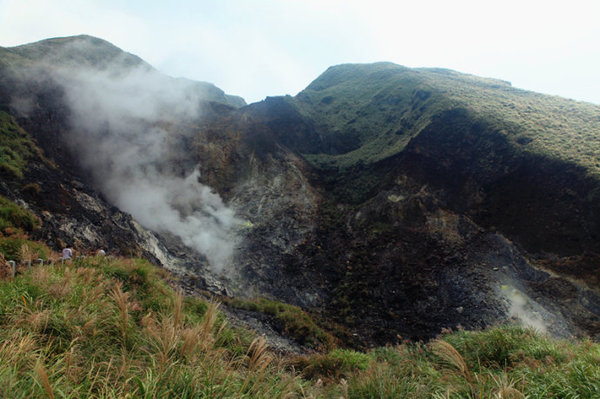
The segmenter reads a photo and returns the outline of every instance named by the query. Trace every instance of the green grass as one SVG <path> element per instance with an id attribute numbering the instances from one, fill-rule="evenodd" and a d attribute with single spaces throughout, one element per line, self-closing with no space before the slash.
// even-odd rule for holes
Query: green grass
<path id="1" fill-rule="evenodd" d="M 583 167 L 593 176 L 600 177 L 600 106 L 517 89 L 502 81 L 483 78 L 442 69 L 411 69 L 389 63 L 341 65 L 330 68 L 312 83 L 293 100 L 299 110 L 315 123 L 320 134 L 332 140 L 338 136 L 355 143 L 354 148 L 337 153 L 312 153 L 304 155 L 312 164 L 322 169 L 349 168 L 360 162 L 367 164 L 379 161 L 401 152 L 410 140 L 430 124 L 435 116 L 452 109 L 464 108 L 491 127 L 491 131 L 505 135 L 512 146 L 520 150 L 570 162 Z"/>
<path id="2" fill-rule="evenodd" d="M 217 305 L 194 298 L 184 298 L 167 286 L 168 273 L 142 260 L 91 257 L 67 263 L 33 267 L 10 279 L 0 280 L 0 397 L 23 398 L 82 398 L 91 397 L 114 398 L 295 398 L 539 398 L 597 398 L 600 391 L 600 345 L 587 340 L 577 341 L 555 340 L 529 329 L 513 326 L 500 326 L 486 331 L 449 333 L 427 344 L 406 342 L 399 345 L 372 349 L 365 353 L 344 349 L 285 359 L 270 353 L 264 341 L 243 330 L 229 328 Z M 272 314 L 284 311 L 286 305 L 264 300 L 255 302 L 257 309 Z"/>
<path id="3" fill-rule="evenodd" d="M 226 302 L 231 307 L 272 315 L 279 324 L 281 333 L 292 338 L 302 345 L 321 350 L 327 349 L 331 349 L 337 346 L 336 338 L 330 333 L 321 328 L 307 313 L 300 308 L 296 306 L 263 298 L 248 301 L 235 298 Z"/>
<path id="4" fill-rule="evenodd" d="M 17 124 L 13 117 L 5 112 L 0 111 L 0 174 L 5 177 L 21 179 L 27 166 L 27 161 L 35 157 L 43 158 L 41 151 L 30 136 Z"/>
<path id="5" fill-rule="evenodd" d="M 39 258 L 46 259 L 50 251 L 47 246 L 42 243 L 31 240 L 27 234 L 39 228 L 41 224 L 40 220 L 34 214 L 1 196 L 0 197 L 0 254 L 7 260 L 13 260 L 19 263 L 27 261 L 34 262 Z"/>
<path id="6" fill-rule="evenodd" d="M 365 370 L 369 367 L 372 358 L 366 354 L 352 350 L 344 349 L 336 349 L 328 353 L 309 356 L 298 357 L 294 362 L 294 366 L 302 372 L 303 377 L 315 380 L 321 378 L 331 381 L 339 380 L 342 378 L 347 378 L 360 371 Z"/>
<path id="7" fill-rule="evenodd" d="M 40 258 L 46 260 L 51 252 L 45 244 L 36 241 L 30 240 L 28 236 L 19 231 L 6 235 L 0 235 L 0 253 L 7 260 L 13 260 L 18 263 L 29 261 L 34 262 Z"/>
<path id="8" fill-rule="evenodd" d="M 5 229 L 10 227 L 23 229 L 30 232 L 40 227 L 40 220 L 34 214 L 1 196 L 0 197 L 0 231 L 4 231 Z"/>
<path id="9" fill-rule="evenodd" d="M 99 258 L 76 259 L 73 263 L 34 267 L 13 279 L 0 282 L 0 397 L 22 398 L 51 397 L 81 398 L 88 397 L 119 398 L 152 398 L 156 397 L 195 398 L 291 397 L 300 395 L 303 389 L 300 380 L 277 365 L 276 359 L 265 350 L 264 342 L 245 332 L 231 330 L 217 310 L 218 305 L 183 297 L 172 291 L 164 281 L 165 272 L 141 260 Z"/>
<path id="10" fill-rule="evenodd" d="M 486 331 L 450 333 L 425 345 L 420 343 L 406 343 L 393 347 L 378 348 L 364 354 L 347 351 L 300 358 L 295 364 L 302 372 L 304 376 L 314 381 L 326 381 L 324 397 L 371 398 L 568 398 L 597 398 L 600 393 L 600 374 L 598 367 L 600 360 L 600 345 L 587 340 L 579 341 L 555 340 L 531 330 L 515 326 L 500 326 Z"/>

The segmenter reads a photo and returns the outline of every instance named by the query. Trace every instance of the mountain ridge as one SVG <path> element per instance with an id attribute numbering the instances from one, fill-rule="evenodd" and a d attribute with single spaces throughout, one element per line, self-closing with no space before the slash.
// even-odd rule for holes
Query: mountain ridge
<path id="1" fill-rule="evenodd" d="M 127 52 L 102 39 L 87 35 L 72 36 L 48 39 L 12 47 L 0 47 L 0 67 L 10 68 L 19 67 L 28 67 L 32 64 L 43 64 L 37 66 L 43 68 L 47 66 L 54 68 L 85 68 L 112 73 L 127 73 L 134 69 L 140 70 L 146 73 L 160 75 L 160 72 L 136 55 Z M 177 84 L 177 82 L 194 86 L 205 98 L 235 107 L 239 107 L 246 104 L 244 100 L 238 96 L 227 95 L 212 83 L 195 81 L 181 78 L 170 78 L 174 83 L 164 82 L 168 84 Z"/>
<path id="2" fill-rule="evenodd" d="M 600 107 L 514 89 L 505 82 L 440 69 L 412 69 L 388 63 L 366 65 L 344 65 L 331 67 L 296 96 L 273 97 L 238 108 L 219 95 L 203 102 L 175 83 L 166 91 L 161 83 L 174 81 L 163 77 L 155 84 L 139 84 L 149 75 L 113 80 L 102 74 L 100 91 L 83 66 L 78 81 L 13 74 L 11 83 L 0 84 L 0 105 L 36 141 L 58 168 L 55 172 L 38 159 L 24 173 L 24 178 L 3 182 L 1 194 L 27 204 L 43 221 L 39 237 L 52 241 L 54 248 L 74 239 L 81 248 L 105 245 L 145 256 L 181 275 L 188 285 L 235 297 L 267 296 L 312 310 L 352 330 L 354 346 L 393 343 L 398 335 L 416 340 L 434 336 L 444 328 L 482 328 L 514 317 L 525 323 L 534 320 L 555 335 L 600 335 L 600 283 L 595 276 L 600 252 L 599 163 Z M 118 200 L 132 212 L 168 203 L 170 216 L 160 225 L 176 221 L 176 229 L 143 228 L 130 216 L 114 207 Z M 214 269 L 214 247 L 232 251 L 224 267 Z M 36 183 L 45 199 L 24 187 Z M 144 220 L 155 221 L 162 213 L 154 210 Z"/>

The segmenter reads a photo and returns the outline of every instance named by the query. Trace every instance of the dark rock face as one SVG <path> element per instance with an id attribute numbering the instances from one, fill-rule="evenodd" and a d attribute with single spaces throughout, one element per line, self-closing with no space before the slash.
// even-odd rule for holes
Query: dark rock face
<path id="1" fill-rule="evenodd" d="M 515 318 L 557 335 L 597 334 L 598 313 L 578 304 L 585 301 L 586 286 L 547 270 L 542 261 L 547 255 L 538 255 L 541 248 L 561 256 L 582 250 L 582 244 L 592 251 L 595 244 L 585 229 L 540 230 L 536 223 L 551 221 L 559 207 L 564 207 L 563 220 L 568 220 L 591 205 L 585 200 L 554 202 L 568 190 L 588 190 L 590 186 L 569 168 L 557 169 L 552 161 L 516 152 L 505 140 L 482 123 L 473 121 L 466 112 L 460 110 L 442 116 L 407 145 L 403 153 L 375 164 L 360 166 L 338 174 L 313 168 L 294 155 L 281 143 L 260 156 L 254 156 L 252 144 L 246 146 L 251 154 L 239 156 L 248 171 L 233 174 L 231 186 L 223 188 L 238 211 L 254 224 L 246 233 L 239 253 L 238 268 L 229 275 L 237 286 L 236 295 L 267 295 L 311 309 L 317 309 L 338 322 L 350 327 L 358 336 L 358 341 L 381 344 L 396 341 L 398 334 L 405 338 L 421 339 L 437 335 L 442 328 L 478 328 Z M 244 141 L 259 134 L 275 143 L 285 130 L 273 133 L 287 123 L 263 124 L 261 118 L 272 114 L 263 110 L 256 115 L 245 109 L 254 122 L 237 132 Z M 362 175 L 375 180 L 376 184 L 355 200 L 343 196 Z M 480 159 L 481 147 L 494 152 L 492 158 Z M 580 244 L 573 246 L 558 235 L 568 236 Z M 531 213 L 529 221 L 519 203 Z M 529 165 L 535 176 L 523 172 Z M 570 225 L 588 223 L 579 218 Z M 518 188 L 527 179 L 527 190 Z M 535 193 L 535 199 L 527 198 L 527 192 Z M 539 169 L 532 167 L 531 162 L 541 165 Z"/>
<path id="2" fill-rule="evenodd" d="M 599 252 L 597 236 L 599 221 L 595 203 L 586 196 L 593 191 L 598 183 L 587 177 L 582 167 L 534 154 L 520 152 L 509 143 L 507 138 L 484 123 L 473 119 L 465 110 L 456 109 L 445 113 L 438 118 L 410 143 L 406 150 L 404 165 L 413 177 L 440 190 L 438 197 L 444 201 L 446 206 L 458 212 L 467 212 L 481 225 L 488 228 L 493 226 L 514 239 L 531 252 L 549 251 L 562 255 L 570 255 L 588 251 Z"/>
<path id="3" fill-rule="evenodd" d="M 17 117 L 18 123 L 35 138 L 52 164 L 33 158 L 23 181 L 2 181 L 1 194 L 26 204 L 44 221 L 39 237 L 57 247 L 72 242 L 83 248 L 107 247 L 126 255 L 145 256 L 183 276 L 187 284 L 221 294 L 250 297 L 268 296 L 312 310 L 352 329 L 355 345 L 394 343 L 400 338 L 426 339 L 446 328 L 479 328 L 514 318 L 561 336 L 589 334 L 597 338 L 600 332 L 598 281 L 600 214 L 597 183 L 581 166 L 521 149 L 527 139 L 512 140 L 503 129 L 463 106 L 439 106 L 428 121 L 425 117 L 441 96 L 431 87 L 379 89 L 359 111 L 380 112 L 381 133 L 372 141 L 360 130 L 329 131 L 338 111 L 345 126 L 354 126 L 352 104 L 337 106 L 343 100 L 328 92 L 317 103 L 305 93 L 297 97 L 273 98 L 237 110 L 224 102 L 202 101 L 201 119 L 155 122 L 169 134 L 171 150 L 157 167 L 181 176 L 198 167 L 201 182 L 215 189 L 244 223 L 237 231 L 239 238 L 232 266 L 216 272 L 208 267 L 206 257 L 187 246 L 175 235 L 148 231 L 112 205 L 97 190 L 76 150 L 64 143 L 71 116 L 61 86 L 48 77 L 34 82 L 16 79 L 0 81 L 0 106 Z M 385 70 L 373 75 L 372 85 L 381 85 L 406 68 L 378 65 Z M 338 77 L 334 68 L 325 74 L 338 83 L 356 77 L 355 68 L 348 65 Z M 312 155 L 344 156 L 344 163 L 310 161 Z M 372 153 L 383 143 L 398 149 L 386 156 Z M 29 98 L 28 113 L 23 113 L 15 99 Z M 42 187 L 39 194 L 22 189 L 30 181 Z M 308 88 L 325 92 L 331 86 L 319 81 Z M 394 109 L 404 104 L 401 115 L 394 114 Z M 502 84 L 496 90 L 509 90 Z"/>

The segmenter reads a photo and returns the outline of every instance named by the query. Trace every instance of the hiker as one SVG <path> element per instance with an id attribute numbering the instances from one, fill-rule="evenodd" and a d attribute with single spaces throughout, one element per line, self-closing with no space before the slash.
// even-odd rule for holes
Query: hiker
<path id="1" fill-rule="evenodd" d="M 72 249 L 68 247 L 67 247 L 62 250 L 62 255 L 61 260 L 71 260 L 73 253 Z"/>

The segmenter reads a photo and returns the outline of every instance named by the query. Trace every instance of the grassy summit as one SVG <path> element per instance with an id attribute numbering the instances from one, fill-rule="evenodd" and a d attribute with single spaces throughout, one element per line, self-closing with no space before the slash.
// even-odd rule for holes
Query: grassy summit
<path id="1" fill-rule="evenodd" d="M 83 73 L 93 73 L 102 72 L 114 78 L 140 75 L 145 73 L 145 79 L 158 80 L 169 89 L 180 90 L 187 89 L 197 93 L 202 99 L 226 104 L 237 108 L 245 105 L 245 101 L 240 97 L 226 94 L 212 83 L 172 78 L 162 74 L 153 67 L 135 55 L 124 51 L 110 43 L 102 39 L 86 35 L 73 36 L 48 39 L 19 46 L 6 48 L 0 47 L 0 75 L 9 74 L 21 80 L 36 80 L 48 73 L 67 70 L 67 75 L 74 72 Z"/>
<path id="2" fill-rule="evenodd" d="M 305 115 L 315 120 L 322 135 L 343 137 L 346 144 L 339 153 L 317 153 L 306 155 L 309 160 L 319 167 L 351 166 L 360 160 L 366 163 L 375 162 L 398 153 L 443 111 L 460 108 L 468 110 L 473 116 L 489 124 L 520 150 L 571 162 L 584 167 L 595 176 L 600 176 L 600 106 L 531 92 L 514 88 L 508 82 L 477 77 L 448 70 L 423 68 L 412 69 L 389 63 L 350 64 L 331 67 L 295 98 L 296 105 Z"/>

